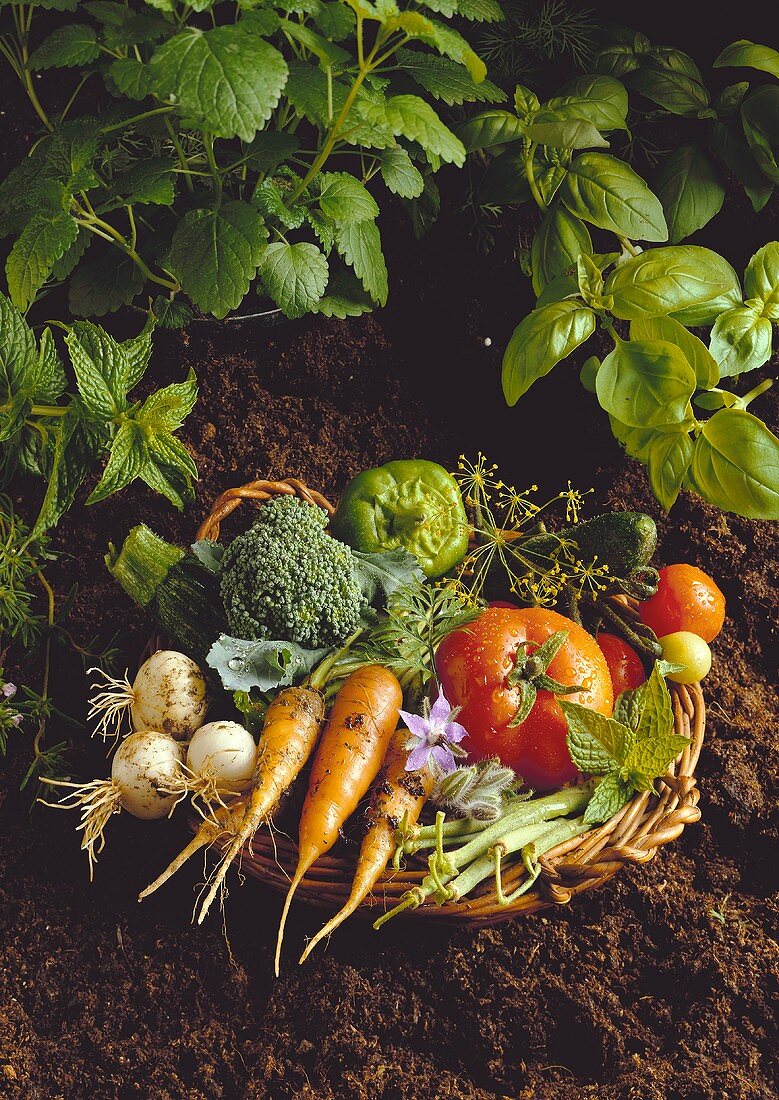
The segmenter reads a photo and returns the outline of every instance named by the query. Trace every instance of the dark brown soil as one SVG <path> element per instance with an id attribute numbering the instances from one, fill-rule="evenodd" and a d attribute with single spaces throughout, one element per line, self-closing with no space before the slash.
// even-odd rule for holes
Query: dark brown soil
<path id="1" fill-rule="evenodd" d="M 253 880 L 241 886 L 233 875 L 223 924 L 216 914 L 200 929 L 188 923 L 203 867 L 190 867 L 140 907 L 136 895 L 184 843 L 185 825 L 116 819 L 91 886 L 71 818 L 39 807 L 30 816 L 28 795 L 17 793 L 25 755 L 14 751 L 0 773 L 0 1095 L 21 1099 L 54 1097 L 259 1098 L 266 1100 L 555 1100 L 768 1100 L 776 1096 L 777 884 L 776 528 L 723 515 L 685 494 L 669 518 L 660 516 L 640 467 L 627 463 L 570 369 L 555 372 L 511 413 L 502 406 L 497 384 L 499 352 L 528 297 L 512 253 L 517 227 L 508 223 L 489 258 L 476 253 L 464 219 L 455 216 L 419 245 L 392 225 L 393 296 L 390 308 L 367 319 L 286 326 L 270 332 L 204 325 L 158 340 L 153 381 L 163 384 L 193 365 L 201 383 L 201 398 L 183 433 L 202 472 L 197 503 L 182 518 L 141 487 L 88 510 L 78 505 L 56 534 L 63 555 L 53 574 L 59 595 L 80 584 L 67 625 L 79 642 L 121 628 L 120 644 L 131 660 L 149 628 L 111 583 L 102 563 L 106 547 L 141 518 L 168 536 L 187 540 L 215 493 L 254 475 L 297 474 L 332 495 L 362 466 L 420 453 L 452 464 L 460 451 L 484 450 L 512 481 L 596 486 L 595 502 L 648 509 L 661 523 L 663 561 L 692 561 L 715 576 L 728 598 L 729 615 L 707 686 L 710 725 L 700 768 L 702 821 L 654 858 L 561 910 L 474 934 L 399 922 L 379 934 L 355 920 L 300 969 L 293 948 L 318 927 L 319 913 L 299 906 L 287 927 L 289 949 L 280 980 L 272 979 L 272 947 L 281 901 Z M 770 233 L 740 203 L 729 227 L 737 266 Z M 86 683 L 64 648 L 57 651 L 55 683 L 73 713 L 83 712 Z M 75 734 L 74 772 L 99 775 L 106 763 L 84 735 Z M 777 398 L 768 393 L 760 410 L 777 428 Z"/>

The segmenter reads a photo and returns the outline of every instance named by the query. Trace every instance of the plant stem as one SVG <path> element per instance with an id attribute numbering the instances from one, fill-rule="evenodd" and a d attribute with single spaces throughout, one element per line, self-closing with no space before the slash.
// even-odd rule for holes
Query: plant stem
<path id="1" fill-rule="evenodd" d="M 528 142 L 525 148 L 524 155 L 524 164 L 526 176 L 532 195 L 538 206 L 543 211 L 547 210 L 547 205 L 538 187 L 535 177 L 533 165 L 533 161 L 536 145 L 532 142 Z"/>
<path id="2" fill-rule="evenodd" d="M 165 117 L 164 124 L 169 137 L 179 160 L 180 165 L 185 177 L 188 190 L 193 194 L 194 186 L 189 165 L 183 148 L 179 138 L 174 129 L 168 117 Z"/>
<path id="3" fill-rule="evenodd" d="M 618 240 L 622 248 L 634 257 L 640 255 L 640 249 L 633 245 L 631 241 L 622 235 L 617 234 Z"/>
<path id="4" fill-rule="evenodd" d="M 742 397 L 738 399 L 734 407 L 741 409 L 745 409 L 752 401 L 761 395 L 772 387 L 774 383 L 774 379 L 765 379 Z"/>

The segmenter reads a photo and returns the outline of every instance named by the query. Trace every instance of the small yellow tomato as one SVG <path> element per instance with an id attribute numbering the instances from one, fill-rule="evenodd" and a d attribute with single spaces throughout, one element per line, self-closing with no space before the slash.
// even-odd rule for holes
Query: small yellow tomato
<path id="1" fill-rule="evenodd" d="M 712 653 L 707 643 L 700 636 L 688 631 L 679 631 L 659 638 L 664 660 L 683 667 L 680 671 L 666 673 L 668 679 L 680 684 L 690 684 L 704 679 L 710 670 L 712 663 Z"/>

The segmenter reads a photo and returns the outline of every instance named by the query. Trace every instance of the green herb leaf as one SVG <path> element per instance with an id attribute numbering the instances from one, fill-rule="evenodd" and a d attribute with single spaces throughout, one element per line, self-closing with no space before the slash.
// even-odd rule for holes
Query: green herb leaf
<path id="1" fill-rule="evenodd" d="M 380 305 L 386 304 L 388 293 L 388 279 L 386 265 L 381 247 L 380 232 L 373 221 L 336 225 L 336 246 L 338 251 L 353 269 L 371 298 Z"/>
<path id="2" fill-rule="evenodd" d="M 325 294 L 313 307 L 313 311 L 324 316 L 344 319 L 349 316 L 355 317 L 371 311 L 374 307 L 373 301 L 353 272 L 345 270 L 340 270 L 331 275 Z"/>
<path id="3" fill-rule="evenodd" d="M 695 375 L 681 350 L 673 344 L 663 342 L 619 341 L 617 346 L 603 361 L 596 378 L 596 392 L 601 406 L 621 423 L 633 427 L 661 427 L 683 423 L 689 418 L 690 402 L 696 383 Z"/>
<path id="4" fill-rule="evenodd" d="M 76 400 L 54 430 L 54 446 L 46 491 L 34 529 L 36 535 L 49 528 L 55 526 L 61 517 L 72 505 L 75 495 L 91 467 L 96 457 L 105 445 L 108 437 L 104 424 L 91 423 L 84 419 L 80 405 Z"/>
<path id="5" fill-rule="evenodd" d="M 97 59 L 100 53 L 100 49 L 94 29 L 88 26 L 79 24 L 71 24 L 59 28 L 52 32 L 30 56 L 29 67 L 32 71 L 39 71 L 55 67 L 82 67 Z"/>
<path id="6" fill-rule="evenodd" d="M 584 813 L 584 823 L 589 824 L 598 824 L 608 821 L 629 801 L 633 794 L 633 786 L 621 778 L 617 771 L 612 771 L 601 780 L 596 788 Z"/>
<path id="7" fill-rule="evenodd" d="M 694 487 L 705 500 L 717 507 L 751 519 L 779 519 L 779 441 L 760 420 L 745 410 L 722 409 L 706 422 L 696 441 L 691 474 Z"/>
<path id="8" fill-rule="evenodd" d="M 246 154 L 249 164 L 260 173 L 272 173 L 295 153 L 299 146 L 299 142 L 294 135 L 281 131 L 268 130 L 257 133 L 247 149 Z"/>
<path id="9" fill-rule="evenodd" d="M 628 96 L 624 85 L 618 80 L 608 76 L 585 75 L 574 79 L 565 85 L 556 96 L 548 101 L 545 106 L 554 110 L 560 117 L 575 119 L 587 119 L 601 132 L 627 128 L 625 123 L 628 109 Z"/>
<path id="10" fill-rule="evenodd" d="M 719 368 L 715 359 L 702 341 L 671 316 L 650 318 L 642 317 L 630 322 L 630 339 L 645 342 L 665 341 L 677 345 L 695 372 L 697 387 L 710 390 L 719 381 Z"/>
<path id="11" fill-rule="evenodd" d="M 272 298 L 288 317 L 300 317 L 310 310 L 322 297 L 328 282 L 329 270 L 327 259 L 318 247 L 310 242 L 287 243 L 283 240 L 267 246 L 260 257 L 259 271 L 264 287 Z"/>
<path id="12" fill-rule="evenodd" d="M 86 503 L 93 504 L 103 500 L 113 493 L 122 490 L 139 475 L 148 458 L 146 441 L 139 425 L 134 421 L 126 421 L 119 428 L 112 443 L 109 458 L 102 476 Z"/>
<path id="13" fill-rule="evenodd" d="M 483 149 L 492 148 L 524 139 L 526 132 L 525 123 L 510 111 L 494 108 L 471 117 L 457 127 L 456 134 L 468 153 Z"/>
<path id="14" fill-rule="evenodd" d="M 461 167 L 465 160 L 465 150 L 462 143 L 422 98 L 411 95 L 391 96 L 381 108 L 368 109 L 368 117 L 373 118 L 377 110 L 382 121 L 386 121 L 393 134 L 403 136 L 420 144 L 426 152 Z"/>
<path id="15" fill-rule="evenodd" d="M 83 320 L 75 323 L 65 338 L 75 374 L 82 406 L 86 417 L 102 422 L 114 420 L 127 408 L 127 381 L 131 366 L 120 345 L 103 329 Z"/>
<path id="16" fill-rule="evenodd" d="M 573 149 L 606 148 L 610 143 L 603 137 L 590 121 L 582 119 L 562 119 L 556 117 L 556 111 L 539 111 L 527 128 L 527 136 L 537 144 L 556 148 Z"/>
<path id="17" fill-rule="evenodd" d="M 744 132 L 756 162 L 763 173 L 774 185 L 779 184 L 779 87 L 772 85 L 765 85 L 752 92 L 744 101 L 741 108 L 741 115 Z"/>
<path id="18" fill-rule="evenodd" d="M 596 315 L 580 301 L 567 300 L 550 304 L 535 310 L 525 318 L 515 330 L 504 354 L 502 369 L 502 380 L 504 396 L 509 405 L 514 405 L 536 380 L 548 374 L 554 366 L 589 338 L 596 329 Z"/>
<path id="19" fill-rule="evenodd" d="M 668 232 L 661 203 L 644 182 L 629 166 L 606 154 L 587 151 L 572 161 L 560 192 L 562 201 L 572 214 L 593 225 L 634 239 L 659 242 L 667 240 Z"/>
<path id="20" fill-rule="evenodd" d="M 575 265 L 581 254 L 592 255 L 592 242 L 589 232 L 584 224 L 567 211 L 564 206 L 556 204 L 547 211 L 533 240 L 531 251 L 532 278 L 534 292 L 539 295 L 551 281 Z"/>
<path id="21" fill-rule="evenodd" d="M 632 747 L 635 739 L 633 731 L 619 721 L 602 715 L 590 708 L 559 698 L 558 702 L 566 719 L 568 730 L 567 743 L 573 762 L 580 771 L 589 774 L 605 774 L 617 763 L 622 764 Z"/>
<path id="22" fill-rule="evenodd" d="M 763 316 L 773 321 L 779 322 L 779 242 L 773 241 L 760 248 L 750 260 L 745 273 L 744 282 L 745 295 L 747 299 L 759 299 L 763 305 Z"/>
<path id="23" fill-rule="evenodd" d="M 342 222 L 358 222 L 375 219 L 379 213 L 379 208 L 369 191 L 361 182 L 348 173 L 337 172 L 335 173 L 323 173 L 318 180 L 320 187 L 318 200 L 321 211 L 329 218 Z"/>
<path id="24" fill-rule="evenodd" d="M 221 319 L 238 306 L 245 296 L 254 277 L 263 252 L 267 231 L 259 214 L 250 204 L 235 200 L 223 203 L 216 209 L 198 209 L 191 211 L 182 218 L 174 234 L 167 262 L 169 269 L 179 280 L 184 291 L 199 308 Z"/>
<path id="25" fill-rule="evenodd" d="M 413 164 L 409 155 L 403 147 L 398 145 L 387 149 L 382 152 L 380 160 L 380 168 L 382 179 L 390 191 L 403 198 L 411 199 L 420 196 L 424 189 L 424 178 Z"/>
<path id="26" fill-rule="evenodd" d="M 278 103 L 288 75 L 287 65 L 279 51 L 238 23 L 204 31 L 191 27 L 176 35 L 158 49 L 150 60 L 155 92 L 163 101 L 178 103 L 186 121 L 220 137 L 237 137 L 249 142 L 267 120 Z"/>
<path id="27" fill-rule="evenodd" d="M 471 102 L 500 102 L 506 99 L 506 95 L 499 87 L 487 80 L 477 83 L 473 79 L 465 66 L 446 57 L 425 54 L 416 50 L 400 49 L 395 56 L 400 67 L 432 96 L 451 106 Z"/>
<path id="28" fill-rule="evenodd" d="M 749 198 L 755 211 L 761 211 L 770 199 L 775 185 L 769 181 L 757 165 L 739 119 L 723 123 L 715 123 L 711 131 L 711 144 L 717 154 L 741 183 Z"/>
<path id="29" fill-rule="evenodd" d="M 44 214 L 38 215 L 30 221 L 17 239 L 6 261 L 6 272 L 10 295 L 15 305 L 23 311 L 27 310 L 35 299 L 38 292 L 50 275 L 55 263 L 74 242 L 78 234 L 78 226 L 71 214 L 61 213 L 52 218 Z"/>
<path id="30" fill-rule="evenodd" d="M 653 181 L 654 190 L 662 203 L 669 231 L 669 241 L 676 243 L 688 237 L 706 225 L 721 209 L 725 196 L 725 190 L 718 174 L 703 151 L 694 145 L 687 145 L 679 148 L 664 159 Z"/>
<path id="31" fill-rule="evenodd" d="M 630 320 L 645 317 L 656 317 L 678 312 L 701 303 L 707 304 L 719 300 L 726 295 L 733 305 L 740 302 L 740 289 L 737 276 L 728 263 L 712 250 L 692 245 L 679 245 L 649 250 L 618 265 L 606 281 L 605 294 L 613 296 L 613 313 L 618 317 Z"/>
<path id="32" fill-rule="evenodd" d="M 779 51 L 770 47 L 756 44 L 748 40 L 739 40 L 732 43 L 722 51 L 713 63 L 713 67 L 748 67 L 762 71 L 779 78 Z"/>
<path id="33" fill-rule="evenodd" d="M 185 382 L 170 385 L 151 394 L 144 402 L 137 416 L 137 420 L 148 436 L 164 432 L 172 433 L 179 428 L 196 403 L 198 390 L 194 371 L 190 370 Z"/>
<path id="34" fill-rule="evenodd" d="M 719 365 L 721 377 L 733 377 L 760 367 L 770 359 L 772 348 L 772 322 L 762 315 L 759 306 L 745 305 L 723 312 L 715 321 L 710 338 L 710 352 Z"/>
<path id="35" fill-rule="evenodd" d="M 277 219 L 285 229 L 295 229 L 300 227 L 306 219 L 306 213 L 304 208 L 300 206 L 288 206 L 287 202 L 293 185 L 292 180 L 267 178 L 259 182 L 252 197 L 252 203 L 264 217 L 272 217 Z"/>
<path id="36" fill-rule="evenodd" d="M 651 487 L 656 498 L 666 512 L 670 511 L 678 496 L 692 461 L 694 444 L 689 434 L 678 432 L 659 435 L 650 443 L 648 467 Z"/>
<path id="37" fill-rule="evenodd" d="M 135 58 L 119 58 L 111 63 L 106 69 L 104 74 L 107 86 L 110 92 L 115 95 L 123 95 L 130 99 L 138 101 L 145 99 L 151 93 L 153 85 L 153 74 L 150 67 Z"/>
<path id="38" fill-rule="evenodd" d="M 674 114 L 689 118 L 704 117 L 702 113 L 709 107 L 709 95 L 702 83 L 686 73 L 659 67 L 643 67 L 629 75 L 629 84 L 643 95 L 667 110 Z"/>
<path id="39" fill-rule="evenodd" d="M 136 263 L 120 249 L 108 246 L 94 260 L 81 264 L 72 276 L 69 287 L 69 307 L 75 317 L 98 317 L 116 311 L 123 305 L 129 305 L 143 290 L 144 278 Z"/>
<path id="40" fill-rule="evenodd" d="M 625 759 L 623 769 L 634 778 L 634 784 L 640 788 L 643 780 L 647 782 L 646 790 L 652 786 L 648 781 L 663 774 L 668 767 L 690 742 L 688 738 L 670 733 L 665 736 L 660 736 L 655 739 L 649 738 L 637 741 Z"/>

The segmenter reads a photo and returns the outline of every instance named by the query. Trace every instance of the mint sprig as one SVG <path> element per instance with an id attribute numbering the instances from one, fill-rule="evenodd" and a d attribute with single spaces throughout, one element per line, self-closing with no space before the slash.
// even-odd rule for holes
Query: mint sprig
<path id="1" fill-rule="evenodd" d="M 585 823 L 594 824 L 609 820 L 638 791 L 655 790 L 654 780 L 664 774 L 670 764 L 689 742 L 688 738 L 676 734 L 670 693 L 657 662 L 648 680 L 635 690 L 622 693 L 617 700 L 612 717 L 607 717 L 580 705 L 563 699 L 559 700 L 568 725 L 567 744 L 574 764 L 584 773 L 603 776 L 585 812 Z"/>

